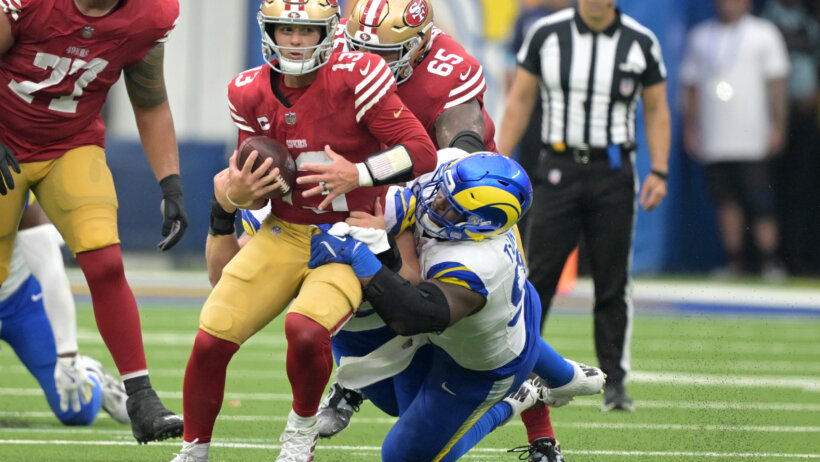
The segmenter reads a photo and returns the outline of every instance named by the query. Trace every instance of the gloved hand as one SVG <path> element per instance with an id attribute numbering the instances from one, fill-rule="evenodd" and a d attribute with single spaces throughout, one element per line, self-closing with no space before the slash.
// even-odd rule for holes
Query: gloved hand
<path id="1" fill-rule="evenodd" d="M 365 244 L 349 236 L 336 236 L 328 233 L 331 225 L 320 225 L 319 228 L 324 232 L 314 235 L 311 239 L 311 254 L 308 267 L 312 269 L 328 263 L 340 263 L 350 265 L 357 277 L 364 278 L 372 276 L 382 268 L 382 264 Z"/>
<path id="2" fill-rule="evenodd" d="M 79 356 L 72 357 L 58 357 L 54 373 L 54 377 L 57 390 L 60 397 L 60 409 L 64 412 L 68 410 L 70 403 L 71 409 L 75 412 L 80 412 L 82 408 L 82 404 L 87 404 L 90 400 L 92 396 L 92 389 L 96 384 L 91 380 L 83 366 Z"/>
<path id="3" fill-rule="evenodd" d="M 14 189 L 15 185 L 12 175 L 12 170 L 20 175 L 21 169 L 15 155 L 11 149 L 1 142 L 0 143 L 0 195 L 6 195 L 9 190 Z"/>
<path id="4" fill-rule="evenodd" d="M 161 212 L 163 216 L 162 236 L 166 237 L 156 246 L 160 249 L 164 251 L 172 248 L 176 243 L 180 241 L 188 225 L 188 221 L 184 206 L 180 177 L 178 174 L 171 174 L 161 180 L 160 185 L 163 195 L 163 199 L 161 203 Z"/>

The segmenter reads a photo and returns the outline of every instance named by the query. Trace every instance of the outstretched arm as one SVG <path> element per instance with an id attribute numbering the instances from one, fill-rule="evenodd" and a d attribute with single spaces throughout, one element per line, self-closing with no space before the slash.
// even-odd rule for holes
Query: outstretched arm
<path id="1" fill-rule="evenodd" d="M 157 245 L 161 250 L 167 250 L 174 246 L 182 237 L 188 224 L 187 215 L 184 208 L 180 178 L 178 149 L 170 107 L 168 103 L 163 71 L 164 45 L 160 43 L 153 48 L 141 62 L 124 70 L 126 88 L 134 111 L 137 126 L 146 156 L 162 189 L 163 197 L 161 208 L 163 216 L 162 235 L 167 238 Z"/>
<path id="2" fill-rule="evenodd" d="M 507 97 L 507 101 L 499 133 L 498 152 L 503 155 L 510 157 L 519 142 L 529 122 L 535 103 L 538 90 L 538 77 L 519 66 L 516 71 L 512 86 Z"/>
<path id="3" fill-rule="evenodd" d="M 666 97 L 666 83 L 659 83 L 644 89 L 642 96 L 644 100 L 644 115 L 646 127 L 648 145 L 651 159 L 651 173 L 645 178 L 640 197 L 640 203 L 644 210 L 651 210 L 658 206 L 666 195 L 667 187 L 668 164 L 671 134 L 670 115 Z"/>

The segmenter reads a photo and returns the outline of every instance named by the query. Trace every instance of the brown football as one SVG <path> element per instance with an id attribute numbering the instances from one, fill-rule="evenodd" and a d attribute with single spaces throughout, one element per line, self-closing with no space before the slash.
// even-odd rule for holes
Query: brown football
<path id="1" fill-rule="evenodd" d="M 259 154 L 254 163 L 252 170 L 255 170 L 261 166 L 265 159 L 272 158 L 273 162 L 270 167 L 269 171 L 275 168 L 279 168 L 279 177 L 276 179 L 283 182 L 282 187 L 271 192 L 266 196 L 271 199 L 277 199 L 291 192 L 295 185 L 296 173 L 296 165 L 288 150 L 283 144 L 276 140 L 265 136 L 254 136 L 246 139 L 242 142 L 238 150 L 237 166 L 241 169 L 252 152 L 256 150 Z"/>

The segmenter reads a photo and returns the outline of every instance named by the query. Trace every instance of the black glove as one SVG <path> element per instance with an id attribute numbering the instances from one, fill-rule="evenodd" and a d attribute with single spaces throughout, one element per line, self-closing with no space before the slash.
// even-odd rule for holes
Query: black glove
<path id="1" fill-rule="evenodd" d="M 172 174 L 160 180 L 160 185 L 163 195 L 163 199 L 161 203 L 161 212 L 163 216 L 162 235 L 167 237 L 156 246 L 163 251 L 168 250 L 174 246 L 182 237 L 188 225 L 188 221 L 184 206 L 180 176 L 177 174 Z"/>
<path id="2" fill-rule="evenodd" d="M 1 142 L 0 143 L 0 194 L 6 195 L 9 190 L 14 189 L 15 185 L 12 175 L 12 170 L 20 175 L 21 172 L 20 165 L 11 149 Z"/>

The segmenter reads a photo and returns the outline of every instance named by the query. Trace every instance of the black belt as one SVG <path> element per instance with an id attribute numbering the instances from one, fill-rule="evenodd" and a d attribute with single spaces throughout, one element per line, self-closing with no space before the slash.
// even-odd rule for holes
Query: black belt
<path id="1" fill-rule="evenodd" d="M 561 143 L 554 143 L 550 145 L 545 145 L 545 149 L 552 155 L 563 157 L 565 156 L 580 164 L 587 164 L 591 162 L 605 161 L 609 161 L 609 156 L 606 148 L 601 148 L 587 147 L 583 148 L 575 147 L 569 147 L 565 146 Z M 619 146 L 622 156 L 628 155 L 636 149 L 636 143 L 625 143 Z"/>

